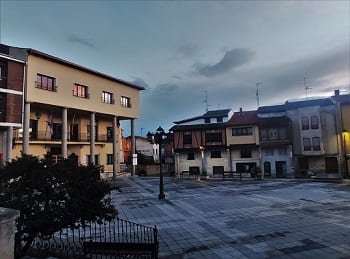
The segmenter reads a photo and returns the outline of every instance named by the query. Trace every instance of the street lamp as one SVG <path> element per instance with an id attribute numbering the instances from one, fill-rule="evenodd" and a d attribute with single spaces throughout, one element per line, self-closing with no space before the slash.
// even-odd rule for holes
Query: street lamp
<path id="1" fill-rule="evenodd" d="M 159 152 L 160 170 L 160 174 L 159 193 L 158 197 L 159 199 L 163 199 L 165 198 L 164 187 L 163 179 L 162 164 L 162 145 L 167 135 L 164 130 L 160 125 L 157 129 L 155 134 L 150 132 L 147 133 L 147 137 L 151 143 L 155 143 L 159 145 Z"/>
<path id="2" fill-rule="evenodd" d="M 204 155 L 205 147 L 203 146 L 198 147 L 200 148 L 201 156 L 202 164 L 202 168 L 201 172 L 202 170 L 201 175 L 203 176 L 205 175 L 204 164 Z"/>

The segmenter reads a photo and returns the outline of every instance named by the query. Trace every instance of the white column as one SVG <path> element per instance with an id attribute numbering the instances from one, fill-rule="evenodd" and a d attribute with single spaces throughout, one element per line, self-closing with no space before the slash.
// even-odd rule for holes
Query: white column
<path id="1" fill-rule="evenodd" d="M 68 155 L 67 154 L 67 130 L 68 126 L 67 119 L 67 108 L 65 107 L 63 107 L 62 114 L 62 137 L 61 150 L 62 158 L 67 159 Z"/>
<path id="2" fill-rule="evenodd" d="M 90 160 L 92 164 L 95 164 L 95 113 L 93 112 L 91 113 L 90 124 L 90 159 L 92 160 Z"/>
<path id="3" fill-rule="evenodd" d="M 8 126 L 7 129 L 7 139 L 6 144 L 7 142 L 6 153 L 6 162 L 11 162 L 12 154 L 12 146 L 13 142 L 12 144 L 13 138 L 13 128 L 12 126 Z"/>
<path id="4" fill-rule="evenodd" d="M 30 115 L 30 103 L 26 102 L 25 105 L 24 110 L 23 127 L 23 133 L 22 131 L 23 139 L 22 150 L 23 154 L 29 154 L 29 133 Z"/>
<path id="5" fill-rule="evenodd" d="M 119 134 L 119 130 L 117 122 L 117 116 L 114 116 L 113 119 L 113 178 L 116 178 L 118 173 L 120 173 L 120 164 L 119 159 L 120 155 Z"/>
<path id="6" fill-rule="evenodd" d="M 131 157 L 131 162 L 133 159 L 133 154 L 135 154 L 136 150 L 135 143 L 136 145 L 135 140 L 135 136 L 134 131 L 135 126 L 135 122 L 134 120 L 136 119 L 131 119 L 131 145 L 132 147 L 131 154 L 132 152 Z M 132 168 L 132 176 L 135 176 L 136 172 L 136 167 L 134 164 Z"/>

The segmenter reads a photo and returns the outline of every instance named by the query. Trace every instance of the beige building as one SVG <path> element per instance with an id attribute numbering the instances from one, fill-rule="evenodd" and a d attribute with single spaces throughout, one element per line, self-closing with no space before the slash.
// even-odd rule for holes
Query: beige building
<path id="1" fill-rule="evenodd" d="M 236 172 L 240 172 L 249 174 L 253 175 L 260 166 L 259 134 L 259 130 L 257 122 L 257 111 L 243 111 L 241 108 L 239 112 L 235 112 L 231 118 L 227 123 L 226 134 L 227 140 L 227 144 L 230 149 L 231 171 Z"/>
<path id="2" fill-rule="evenodd" d="M 2 49 L 7 49 L 8 53 L 26 62 L 25 84 L 25 101 L 23 117 L 23 128 L 15 130 L 14 134 L 13 157 L 19 156 L 21 152 L 36 155 L 41 157 L 48 152 L 52 153 L 54 159 L 58 160 L 70 156 L 74 156 L 80 164 L 93 163 L 103 165 L 106 172 L 118 173 L 120 169 L 120 161 L 123 156 L 120 152 L 121 146 L 119 122 L 123 120 L 131 120 L 132 136 L 134 129 L 134 119 L 138 119 L 140 114 L 139 99 L 139 92 L 144 88 L 61 59 L 32 49 L 19 48 L 2 45 Z"/>

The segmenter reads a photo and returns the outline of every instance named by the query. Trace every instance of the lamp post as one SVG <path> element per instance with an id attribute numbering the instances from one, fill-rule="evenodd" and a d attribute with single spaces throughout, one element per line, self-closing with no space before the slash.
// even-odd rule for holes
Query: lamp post
<path id="1" fill-rule="evenodd" d="M 160 172 L 160 176 L 159 189 L 159 193 L 158 198 L 161 199 L 165 199 L 164 186 L 163 180 L 162 163 L 162 146 L 163 142 L 167 135 L 164 130 L 160 125 L 157 129 L 155 134 L 148 132 L 147 137 L 151 143 L 155 143 L 159 145 L 159 152 Z"/>

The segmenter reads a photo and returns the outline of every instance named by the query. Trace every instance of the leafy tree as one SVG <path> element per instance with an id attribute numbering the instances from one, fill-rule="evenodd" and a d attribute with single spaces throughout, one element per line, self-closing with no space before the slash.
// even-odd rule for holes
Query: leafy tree
<path id="1" fill-rule="evenodd" d="M 17 222 L 17 241 L 24 244 L 20 252 L 23 256 L 29 248 L 36 235 L 49 236 L 63 228 L 74 228 L 91 221 L 114 218 L 117 212 L 111 202 L 111 199 L 106 197 L 111 190 L 108 184 L 100 179 L 101 167 L 91 165 L 87 166 L 77 165 L 75 160 L 69 159 L 63 160 L 59 163 L 53 164 L 49 154 L 44 159 L 40 160 L 37 157 L 26 155 L 14 160 L 0 171 L 1 190 L 0 201 L 0 206 L 16 209 L 20 211 L 20 216 Z"/>

